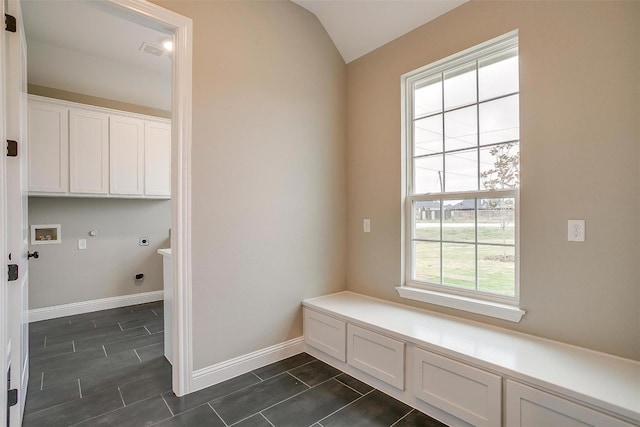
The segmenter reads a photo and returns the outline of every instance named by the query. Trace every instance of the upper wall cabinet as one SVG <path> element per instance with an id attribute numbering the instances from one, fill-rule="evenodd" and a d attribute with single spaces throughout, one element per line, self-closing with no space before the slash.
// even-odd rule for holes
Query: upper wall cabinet
<path id="1" fill-rule="evenodd" d="M 171 127 L 170 120 L 33 96 L 29 96 L 29 115 L 28 119 L 29 137 L 29 195 L 51 196 L 160 198 L 170 198 L 171 156 Z"/>
<path id="2" fill-rule="evenodd" d="M 144 175 L 144 194 L 148 196 L 169 196 L 171 187 L 171 127 L 169 123 L 155 122 L 148 121 L 144 123 L 144 150 L 145 154 Z"/>
<path id="3" fill-rule="evenodd" d="M 87 110 L 71 109 L 69 113 L 69 135 L 70 193 L 109 194 L 109 118 L 107 114 Z"/>
<path id="4" fill-rule="evenodd" d="M 29 163 L 29 191 L 34 192 L 55 193 L 67 193 L 69 188 L 69 163 L 68 142 L 69 138 L 68 125 L 68 108 L 52 104 L 30 100 L 28 107 L 28 137 L 29 153 L 28 157 Z"/>
<path id="5" fill-rule="evenodd" d="M 132 195 L 142 195 L 144 191 L 145 122 L 139 119 L 123 116 L 111 116 L 109 125 L 110 133 L 110 190 L 111 194 Z"/>

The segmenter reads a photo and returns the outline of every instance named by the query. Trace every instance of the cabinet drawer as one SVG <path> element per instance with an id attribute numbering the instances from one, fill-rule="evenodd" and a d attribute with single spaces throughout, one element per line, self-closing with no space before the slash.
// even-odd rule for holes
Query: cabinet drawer
<path id="1" fill-rule="evenodd" d="M 501 377 L 462 363 L 416 348 L 414 352 L 414 393 L 417 398 L 427 403 L 437 407 L 463 420 L 476 426 L 499 426 L 501 422 Z"/>
<path id="2" fill-rule="evenodd" d="M 310 345 L 330 355 L 343 362 L 346 362 L 345 347 L 345 332 L 346 326 L 345 322 L 336 319 L 305 308 L 303 309 L 304 316 L 303 323 L 305 342 Z"/>
<path id="3" fill-rule="evenodd" d="M 401 390 L 404 390 L 404 353 L 405 343 L 390 338 L 368 330 L 349 324 L 347 327 L 347 359 L 348 364 L 368 374 Z"/>
<path id="4" fill-rule="evenodd" d="M 629 427 L 633 425 L 617 419 L 593 409 L 507 379 L 506 396 L 506 422 L 508 427 L 530 427 L 547 426 L 570 427 Z"/>

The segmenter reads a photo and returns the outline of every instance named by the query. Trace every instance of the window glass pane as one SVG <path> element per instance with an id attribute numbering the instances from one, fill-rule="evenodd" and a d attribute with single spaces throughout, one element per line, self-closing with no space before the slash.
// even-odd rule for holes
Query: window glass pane
<path id="1" fill-rule="evenodd" d="M 477 149 L 445 154 L 445 189 L 447 192 L 462 191 L 473 191 L 478 189 L 478 170 Z"/>
<path id="2" fill-rule="evenodd" d="M 519 143 L 507 143 L 489 147 L 481 148 L 480 153 L 480 184 L 482 189 L 491 190 L 498 190 L 519 188 Z"/>
<path id="3" fill-rule="evenodd" d="M 479 95 L 480 101 L 519 91 L 518 64 L 518 50 L 516 48 L 483 59 L 479 61 Z"/>
<path id="4" fill-rule="evenodd" d="M 438 115 L 418 120 L 414 122 L 414 156 L 418 156 L 442 152 L 443 148 L 442 115 Z"/>
<path id="5" fill-rule="evenodd" d="M 476 102 L 476 64 L 473 62 L 444 73 L 444 105 L 445 109 L 449 109 Z"/>
<path id="6" fill-rule="evenodd" d="M 515 244 L 515 198 L 493 198 L 491 199 L 481 199 L 478 211 L 478 242 L 483 243 L 492 243 L 510 245 Z"/>
<path id="7" fill-rule="evenodd" d="M 469 289 L 475 289 L 475 244 L 463 244 L 443 243 L 442 253 L 443 259 L 443 283 L 449 285 Z"/>
<path id="8" fill-rule="evenodd" d="M 442 192 L 442 188 L 443 155 L 435 155 L 433 156 L 423 157 L 414 159 L 414 194 L 435 193 Z"/>
<path id="9" fill-rule="evenodd" d="M 441 215 L 440 208 L 440 201 L 418 201 L 413 204 L 414 216 L 414 238 L 417 239 L 440 240 L 440 219 Z"/>
<path id="10" fill-rule="evenodd" d="M 415 84 L 414 95 L 414 118 L 421 117 L 430 114 L 442 111 L 442 80 L 439 74 L 420 81 Z"/>
<path id="11" fill-rule="evenodd" d="M 475 211 L 476 199 L 468 199 L 466 200 L 447 200 L 444 204 L 444 215 L 442 232 L 443 234 L 443 240 L 447 241 L 466 242 L 475 242 Z"/>
<path id="12" fill-rule="evenodd" d="M 413 279 L 421 281 L 439 284 L 441 283 L 440 270 L 440 243 L 436 242 L 414 242 L 414 275 Z"/>
<path id="13" fill-rule="evenodd" d="M 479 299 L 500 300 L 499 296 L 515 297 L 517 292 L 515 255 L 518 249 L 516 226 L 519 179 L 519 82 L 518 47 L 504 48 L 502 42 L 517 46 L 517 38 L 510 35 L 492 41 L 486 50 L 468 55 L 457 55 L 406 75 L 412 85 L 411 111 L 405 111 L 407 137 L 411 153 L 407 159 L 407 176 L 411 190 L 411 205 L 407 227 L 408 263 L 407 280 L 428 283 L 447 292 L 456 293 L 453 289 L 466 290 L 465 295 L 477 295 Z"/>
<path id="14" fill-rule="evenodd" d="M 473 106 L 453 111 L 445 114 L 445 150 L 448 151 L 465 148 L 475 147 L 478 143 L 477 136 L 477 106 Z"/>
<path id="15" fill-rule="evenodd" d="M 515 248 L 506 246 L 490 246 L 478 245 L 478 289 L 484 291 L 504 295 L 514 296 L 515 292 Z"/>
<path id="16" fill-rule="evenodd" d="M 480 104 L 479 117 L 480 145 L 484 145 L 517 140 L 519 139 L 519 95 L 515 95 Z"/>

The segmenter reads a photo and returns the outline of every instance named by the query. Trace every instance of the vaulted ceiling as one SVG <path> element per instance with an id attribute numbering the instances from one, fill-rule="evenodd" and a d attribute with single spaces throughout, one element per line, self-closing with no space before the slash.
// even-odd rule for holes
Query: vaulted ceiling
<path id="1" fill-rule="evenodd" d="M 168 35 L 115 15 L 106 8 L 103 1 L 71 0 L 23 0 L 22 4 L 28 51 L 28 80 L 33 84 L 166 110 L 170 110 L 171 88 L 171 55 L 159 48 Z M 469 0 L 292 0 L 316 15 L 346 62 L 350 62 Z M 154 51 L 158 56 L 147 52 Z"/>

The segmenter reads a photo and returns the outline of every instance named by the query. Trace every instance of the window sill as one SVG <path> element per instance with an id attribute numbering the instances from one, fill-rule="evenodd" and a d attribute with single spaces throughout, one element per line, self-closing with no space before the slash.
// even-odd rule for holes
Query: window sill
<path id="1" fill-rule="evenodd" d="M 518 323 L 526 312 L 517 307 L 499 303 L 486 301 L 455 295 L 448 294 L 427 290 L 403 286 L 401 287 L 396 287 L 400 297 L 456 309 Z"/>

